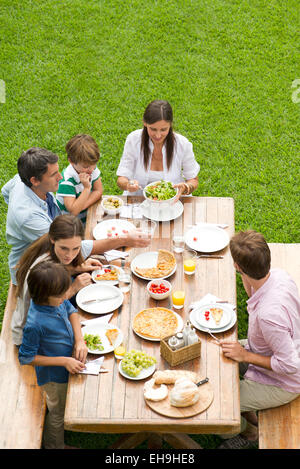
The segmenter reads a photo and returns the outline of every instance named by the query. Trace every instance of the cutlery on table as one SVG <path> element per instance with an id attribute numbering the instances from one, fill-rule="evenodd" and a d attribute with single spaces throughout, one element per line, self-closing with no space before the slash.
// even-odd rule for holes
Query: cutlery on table
<path id="1" fill-rule="evenodd" d="M 222 259 L 223 257 L 224 256 L 214 255 L 210 255 L 200 254 L 202 255 L 197 255 L 197 258 L 207 258 L 218 259 Z"/>
<path id="2" fill-rule="evenodd" d="M 112 296 L 104 298 L 100 298 L 88 300 L 82 302 L 83 305 L 88 304 L 95 302 L 97 303 L 100 302 L 114 299 L 120 296 L 118 295 L 114 295 L 116 296 Z"/>
<path id="3" fill-rule="evenodd" d="M 202 329 L 204 332 L 208 332 L 211 336 L 213 338 L 219 343 L 220 343 L 220 340 L 213 334 L 211 332 L 209 328 L 202 327 Z"/>
<path id="4" fill-rule="evenodd" d="M 209 381 L 209 378 L 206 378 L 202 380 L 195 384 L 198 386 L 198 387 L 203 384 L 204 384 Z"/>

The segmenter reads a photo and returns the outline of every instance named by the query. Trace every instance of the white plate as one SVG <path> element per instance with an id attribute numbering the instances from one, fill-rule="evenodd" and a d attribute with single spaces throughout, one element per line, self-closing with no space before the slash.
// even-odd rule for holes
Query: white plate
<path id="1" fill-rule="evenodd" d="M 118 219 L 108 219 L 110 220 L 105 220 L 97 224 L 93 230 L 93 235 L 96 240 L 111 238 L 113 239 L 118 237 L 118 236 L 126 234 L 124 231 L 128 232 L 137 229 L 134 225 L 126 220 Z M 112 236 L 107 236 L 110 229 L 112 233 Z"/>
<path id="2" fill-rule="evenodd" d="M 178 322 L 178 326 L 176 330 L 175 334 L 182 331 L 183 327 L 183 321 L 182 317 L 178 314 L 176 312 L 172 311 L 175 315 L 177 318 Z M 161 339 L 153 338 L 151 338 L 147 336 L 145 336 L 137 332 L 133 329 L 136 335 L 137 335 L 142 338 L 146 340 L 158 342 L 160 342 Z"/>
<path id="3" fill-rule="evenodd" d="M 78 307 L 85 311 L 90 313 L 99 315 L 108 313 L 113 311 L 119 307 L 123 303 L 124 297 L 123 293 L 116 287 L 103 282 L 96 284 L 89 285 L 79 291 L 76 296 L 76 300 Z M 81 304 L 84 302 L 92 299 L 109 297 L 117 295 L 115 299 L 100 302 L 96 302 L 87 304 Z"/>
<path id="4" fill-rule="evenodd" d="M 123 334 L 121 330 L 117 327 L 112 324 L 96 324 L 92 325 L 88 325 L 81 328 L 83 336 L 87 333 L 88 334 L 99 335 L 101 341 L 104 348 L 102 351 L 98 350 L 90 350 L 89 348 L 89 353 L 94 354 L 105 354 L 111 352 L 123 342 Z M 116 329 L 120 332 L 114 345 L 111 345 L 108 339 L 105 334 L 108 329 Z"/>
<path id="5" fill-rule="evenodd" d="M 156 365 L 154 364 L 151 366 L 147 368 L 143 368 L 137 377 L 133 377 L 129 375 L 121 368 L 122 359 L 119 364 L 119 371 L 122 376 L 128 379 L 133 380 L 141 380 L 146 378 L 152 375 L 154 372 L 156 368 Z"/>
<path id="6" fill-rule="evenodd" d="M 181 216 L 183 212 L 183 205 L 180 200 L 173 204 L 162 203 L 162 205 L 158 207 L 159 206 L 150 205 L 147 200 L 142 202 L 140 206 L 144 217 L 148 218 L 155 221 L 168 221 L 173 220 Z"/>
<path id="7" fill-rule="evenodd" d="M 103 265 L 101 269 L 96 270 L 92 272 L 92 277 L 93 281 L 97 284 L 102 284 L 112 285 L 116 285 L 118 284 L 118 280 L 97 280 L 96 277 L 101 270 L 106 268 L 113 267 L 119 272 L 123 272 L 123 269 L 117 266 L 115 266 L 111 264 L 112 265 Z"/>
<path id="8" fill-rule="evenodd" d="M 141 253 L 132 260 L 131 265 L 131 269 L 134 274 L 138 277 L 145 280 L 159 280 L 158 278 L 152 279 L 153 278 L 143 277 L 139 275 L 139 274 L 135 272 L 135 268 L 137 267 L 142 268 L 152 268 L 157 266 L 158 252 L 159 251 L 151 251 L 149 252 Z M 168 275 L 161 277 L 162 279 L 170 277 L 176 270 L 177 266 L 177 265 L 176 263 L 174 268 Z"/>
<path id="9" fill-rule="evenodd" d="M 187 246 L 194 250 L 205 253 L 215 252 L 224 249 L 228 245 L 230 240 L 227 232 L 223 229 L 218 227 L 212 226 L 197 226 L 193 227 L 185 233 L 185 242 Z"/>
<path id="10" fill-rule="evenodd" d="M 219 329 L 210 328 L 210 331 L 215 334 L 224 332 L 232 328 L 236 322 L 237 320 L 237 316 L 235 312 L 236 311 L 231 310 L 231 319 L 229 323 L 225 326 L 223 328 Z M 198 323 L 197 318 L 197 310 L 193 310 L 189 315 L 190 321 L 195 328 L 201 331 L 206 332 L 205 327 L 202 326 Z"/>
<path id="11" fill-rule="evenodd" d="M 232 309 L 227 307 L 222 304 L 222 305 L 215 303 L 211 303 L 206 305 L 203 305 L 196 309 L 196 313 L 195 318 L 200 326 L 207 327 L 207 328 L 216 330 L 221 329 L 229 324 L 232 318 Z M 210 312 L 209 316 L 209 320 L 206 320 L 205 316 L 205 312 L 212 308 L 219 308 L 223 310 L 223 314 L 221 318 L 220 323 L 217 325 Z"/>

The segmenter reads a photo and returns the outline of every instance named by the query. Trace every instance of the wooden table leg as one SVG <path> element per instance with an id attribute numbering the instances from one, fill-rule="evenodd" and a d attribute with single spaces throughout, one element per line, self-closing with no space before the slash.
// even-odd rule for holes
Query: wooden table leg
<path id="1" fill-rule="evenodd" d="M 148 439 L 150 434 L 147 432 L 139 432 L 141 433 L 126 434 L 122 436 L 115 442 L 108 448 L 110 449 L 133 449 L 137 446 L 143 442 Z"/>
<path id="2" fill-rule="evenodd" d="M 203 449 L 201 446 L 190 437 L 186 434 L 176 433 L 172 433 L 168 434 L 162 434 L 163 439 L 173 448 L 176 449 Z"/>
<path id="3" fill-rule="evenodd" d="M 151 433 L 149 434 L 148 443 L 148 449 L 162 449 L 163 443 L 163 439 L 161 434 L 157 433 Z"/>

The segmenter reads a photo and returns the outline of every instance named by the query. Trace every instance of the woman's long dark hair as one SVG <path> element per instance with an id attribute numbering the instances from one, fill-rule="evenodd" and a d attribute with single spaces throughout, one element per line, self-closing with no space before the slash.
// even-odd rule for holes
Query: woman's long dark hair
<path id="1" fill-rule="evenodd" d="M 49 232 L 45 234 L 31 244 L 26 250 L 21 257 L 17 267 L 16 277 L 17 281 L 17 295 L 21 296 L 27 273 L 34 262 L 37 258 L 44 254 L 49 253 L 50 260 L 60 263 L 55 253 L 54 245 L 51 240 L 56 241 L 63 239 L 70 239 L 76 236 L 80 237 L 82 240 L 84 237 L 84 227 L 79 218 L 70 214 L 66 214 L 56 217 L 50 225 Z M 81 265 L 84 261 L 80 250 L 77 255 L 70 264 L 75 267 Z"/>
<path id="2" fill-rule="evenodd" d="M 170 124 L 170 129 L 165 141 L 166 143 L 166 148 L 167 168 L 169 169 L 171 165 L 173 157 L 174 150 L 175 138 L 172 126 L 173 120 L 173 113 L 172 108 L 168 101 L 162 100 L 153 100 L 147 107 L 144 113 L 143 117 L 143 121 L 147 124 L 153 124 L 159 121 L 164 120 Z M 143 128 L 141 142 L 141 149 L 143 153 L 144 157 L 144 166 L 147 170 L 150 157 L 149 138 L 148 132 L 145 126 Z"/>

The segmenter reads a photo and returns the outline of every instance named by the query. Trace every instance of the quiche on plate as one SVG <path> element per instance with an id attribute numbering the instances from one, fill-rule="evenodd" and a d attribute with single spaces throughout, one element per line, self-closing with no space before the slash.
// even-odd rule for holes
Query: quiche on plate
<path id="1" fill-rule="evenodd" d="M 158 251 L 157 266 L 149 268 L 145 268 L 135 267 L 135 272 L 142 277 L 154 279 L 157 278 L 161 278 L 171 273 L 176 265 L 175 257 L 172 252 L 165 250 L 161 249 Z"/>
<path id="2" fill-rule="evenodd" d="M 161 339 L 176 333 L 178 326 L 178 320 L 176 316 L 173 311 L 167 309 L 162 307 L 146 308 L 140 312 L 134 317 L 133 324 L 133 330 L 138 334 L 146 338 L 153 339 Z"/>

